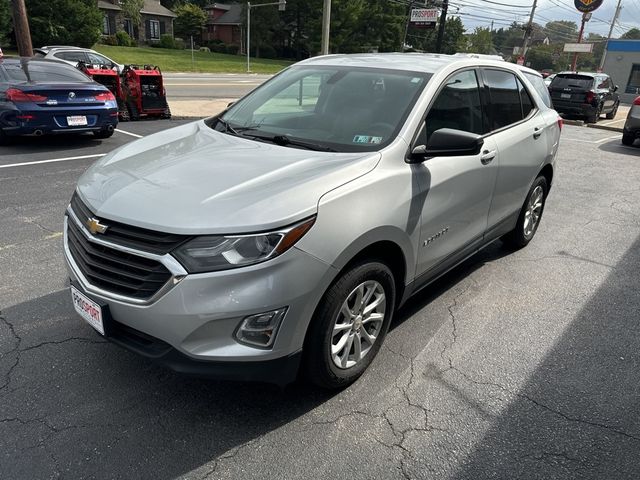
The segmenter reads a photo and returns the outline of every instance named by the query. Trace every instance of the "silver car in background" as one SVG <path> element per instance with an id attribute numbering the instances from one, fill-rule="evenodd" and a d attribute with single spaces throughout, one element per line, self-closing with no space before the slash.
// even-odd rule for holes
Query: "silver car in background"
<path id="1" fill-rule="evenodd" d="M 525 247 L 535 235 L 554 176 L 554 163 L 562 124 L 551 103 L 541 75 L 530 69 L 483 57 L 408 54 L 318 56 L 288 68 L 215 117 L 188 124 L 135 141 L 106 155 L 82 175 L 65 216 L 64 250 L 70 273 L 72 301 L 79 314 L 108 339 L 181 372 L 218 378 L 289 383 L 300 375 L 329 389 L 347 385 L 359 377 L 378 353 L 394 314 L 406 300 L 483 247 L 500 238 L 514 247 Z"/>

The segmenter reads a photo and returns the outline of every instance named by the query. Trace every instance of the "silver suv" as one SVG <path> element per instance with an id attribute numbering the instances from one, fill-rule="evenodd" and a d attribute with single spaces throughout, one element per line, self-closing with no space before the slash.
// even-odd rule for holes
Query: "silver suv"
<path id="1" fill-rule="evenodd" d="M 554 174 L 561 122 L 551 105 L 542 77 L 537 72 L 500 61 L 471 57 L 413 54 L 327 56 L 310 59 L 288 68 L 215 117 L 190 123 L 135 141 L 100 159 L 82 176 L 65 216 L 64 248 L 71 279 L 72 302 L 80 315 L 110 340 L 182 372 L 227 379 L 269 381 L 285 385 L 300 374 L 325 387 L 343 387 L 358 378 L 377 355 L 395 312 L 407 299 L 483 247 L 500 238 L 517 248 L 527 245 L 536 233 Z"/>

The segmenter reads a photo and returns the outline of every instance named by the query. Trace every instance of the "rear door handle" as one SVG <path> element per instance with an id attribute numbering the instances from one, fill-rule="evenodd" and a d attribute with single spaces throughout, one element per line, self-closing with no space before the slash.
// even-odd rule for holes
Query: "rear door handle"
<path id="1" fill-rule="evenodd" d="M 539 138 L 542 134 L 543 130 L 543 127 L 535 127 L 534 130 L 533 138 L 535 139 Z"/>
<path id="2" fill-rule="evenodd" d="M 494 150 L 490 151 L 485 149 L 482 153 L 481 158 L 481 162 L 484 166 L 485 165 L 489 164 L 494 159 L 496 155 L 496 151 Z"/>

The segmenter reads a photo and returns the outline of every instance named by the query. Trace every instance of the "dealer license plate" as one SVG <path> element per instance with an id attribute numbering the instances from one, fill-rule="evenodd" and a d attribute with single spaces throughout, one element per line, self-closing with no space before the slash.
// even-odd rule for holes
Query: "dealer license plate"
<path id="1" fill-rule="evenodd" d="M 80 292 L 79 290 L 72 286 L 71 287 L 71 294 L 74 307 L 77 313 L 95 329 L 101 334 L 104 335 L 104 328 L 102 316 L 102 311 L 100 306 Z"/>
<path id="2" fill-rule="evenodd" d="M 86 116 L 67 116 L 67 120 L 68 126 L 84 126 L 88 125 Z"/>
<path id="3" fill-rule="evenodd" d="M 571 98 L 571 94 L 567 93 L 562 93 L 561 96 L 561 98 L 565 99 L 569 99 Z"/>

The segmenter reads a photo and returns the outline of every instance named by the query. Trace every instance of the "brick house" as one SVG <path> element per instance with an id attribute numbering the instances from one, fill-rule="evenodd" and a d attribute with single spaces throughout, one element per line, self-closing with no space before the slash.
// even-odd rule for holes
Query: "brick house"
<path id="1" fill-rule="evenodd" d="M 243 31 L 242 12 L 243 6 L 240 4 L 232 4 L 214 3 L 203 8 L 207 12 L 208 19 L 203 34 L 203 40 L 208 41 L 215 40 L 219 40 L 226 44 L 231 44 L 242 45 L 244 36 Z"/>
<path id="2" fill-rule="evenodd" d="M 160 0 L 144 0 L 144 4 L 141 10 L 141 22 L 140 26 L 134 26 L 131 20 L 124 17 L 119 0 L 98 0 L 97 5 L 99 9 L 103 14 L 103 22 L 102 35 L 113 35 L 118 31 L 124 31 L 128 33 L 130 37 L 139 43 L 150 42 L 160 40 L 160 35 L 169 34 L 173 36 L 173 21 L 177 15 L 160 4 Z"/>

